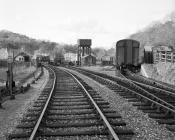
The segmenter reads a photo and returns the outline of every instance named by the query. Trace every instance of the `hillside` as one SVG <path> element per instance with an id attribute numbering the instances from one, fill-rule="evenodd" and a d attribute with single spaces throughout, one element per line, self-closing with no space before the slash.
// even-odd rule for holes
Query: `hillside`
<path id="1" fill-rule="evenodd" d="M 167 16 L 161 21 L 157 21 L 153 23 L 141 31 L 140 31 L 129 36 L 129 38 L 134 39 L 140 41 L 141 45 L 140 47 L 141 49 L 141 56 L 143 56 L 143 50 L 145 45 L 155 46 L 160 45 L 164 45 L 173 46 L 175 49 L 175 12 Z"/>
<path id="2" fill-rule="evenodd" d="M 33 53 L 37 50 L 41 53 L 50 54 L 48 55 L 53 55 L 55 53 L 62 53 L 63 49 L 66 53 L 67 51 L 72 52 L 77 52 L 76 46 L 75 45 L 65 44 L 61 44 L 54 42 L 42 40 L 38 40 L 28 37 L 27 36 L 16 33 L 11 32 L 6 30 L 2 30 L 1 32 L 0 30 L 0 48 L 6 48 L 6 47 L 22 49 L 26 52 L 30 54 L 35 54 Z"/>
<path id="3" fill-rule="evenodd" d="M 0 49 L 1 47 L 5 48 L 7 47 L 19 49 L 23 48 L 25 51 L 31 54 L 33 54 L 36 49 L 37 51 L 39 44 L 40 43 L 36 40 L 28 37 L 27 36 L 15 33 L 5 30 L 1 30 L 3 31 L 0 31 Z"/>
<path id="4" fill-rule="evenodd" d="M 11 41 L 24 43 L 29 42 L 33 39 L 31 39 L 28 37 L 27 36 L 15 33 L 5 30 L 1 30 L 0 33 L 0 39 L 1 43 L 3 41 Z"/>

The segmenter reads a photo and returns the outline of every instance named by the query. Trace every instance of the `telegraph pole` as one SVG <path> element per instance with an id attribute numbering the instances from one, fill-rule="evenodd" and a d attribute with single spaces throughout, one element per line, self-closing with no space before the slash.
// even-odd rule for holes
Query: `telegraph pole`
<path id="1" fill-rule="evenodd" d="M 8 76 L 9 82 L 8 80 L 9 84 L 7 85 L 9 85 L 10 97 L 10 99 L 15 99 L 15 95 L 13 93 L 13 86 L 12 88 L 13 80 L 13 57 L 9 55 L 8 60 L 8 68 L 9 76 L 8 74 L 9 78 Z"/>
<path id="2" fill-rule="evenodd" d="M 8 50 L 9 48 L 8 55 L 8 67 L 7 76 L 8 86 L 7 86 L 9 90 L 10 94 L 10 99 L 15 99 L 15 95 L 13 93 L 13 63 L 14 59 L 13 61 L 14 57 L 14 52 L 13 48 L 10 47 L 12 46 L 7 46 L 9 47 Z"/>

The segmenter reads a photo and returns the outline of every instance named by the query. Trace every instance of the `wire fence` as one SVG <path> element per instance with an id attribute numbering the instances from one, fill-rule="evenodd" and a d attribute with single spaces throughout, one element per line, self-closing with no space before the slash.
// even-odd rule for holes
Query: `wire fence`
<path id="1" fill-rule="evenodd" d="M 13 65 L 13 75 L 15 80 L 18 80 L 22 78 L 36 70 L 36 68 L 34 64 L 35 63 L 29 62 L 14 62 Z M 0 83 L 4 83 L 5 80 L 6 82 L 7 78 L 8 62 L 4 60 L 0 60 Z"/>

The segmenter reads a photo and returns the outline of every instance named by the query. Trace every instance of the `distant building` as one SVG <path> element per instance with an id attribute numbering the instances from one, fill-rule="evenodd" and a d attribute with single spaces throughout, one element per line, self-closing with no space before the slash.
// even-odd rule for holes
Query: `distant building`
<path id="1" fill-rule="evenodd" d="M 8 52 L 7 48 L 0 48 L 0 60 L 7 60 L 8 58 Z"/>
<path id="2" fill-rule="evenodd" d="M 22 62 L 29 62 L 30 60 L 30 56 L 26 53 L 22 52 L 20 53 L 16 56 L 15 56 L 14 60 L 15 58 L 15 61 Z"/>
<path id="3" fill-rule="evenodd" d="M 50 54 L 48 53 L 43 53 L 39 51 L 41 50 L 35 50 L 34 52 L 34 56 L 33 54 L 32 59 L 35 59 L 39 56 L 50 56 Z"/>
<path id="4" fill-rule="evenodd" d="M 114 63 L 114 57 L 112 57 L 108 55 L 103 55 L 105 56 L 102 56 L 101 60 L 101 64 L 104 65 L 113 65 Z"/>
<path id="5" fill-rule="evenodd" d="M 78 50 L 78 54 L 77 59 L 78 57 L 77 62 L 79 63 L 77 63 L 80 67 L 82 64 L 82 59 L 84 62 L 85 59 L 89 59 L 90 61 L 90 57 L 92 57 L 91 53 L 91 49 L 92 41 L 91 39 L 78 39 L 77 42 Z M 87 57 L 88 56 L 88 58 L 84 58 Z"/>
<path id="6" fill-rule="evenodd" d="M 81 65 L 84 66 L 89 66 L 96 65 L 96 56 L 92 54 L 88 55 L 82 56 L 81 61 Z"/>
<path id="7" fill-rule="evenodd" d="M 153 63 L 153 54 L 152 50 L 153 46 L 144 46 L 144 63 L 151 64 Z"/>
<path id="8" fill-rule="evenodd" d="M 75 53 L 67 52 L 69 53 L 65 53 L 64 56 L 64 60 L 68 62 L 71 62 L 76 63 L 77 59 L 77 54 Z"/>
<path id="9" fill-rule="evenodd" d="M 174 63 L 175 61 L 175 52 L 173 48 L 174 47 L 168 46 L 157 46 L 152 48 L 153 56 L 153 62 L 155 63 L 162 62 L 166 62 L 164 63 L 169 62 Z"/>

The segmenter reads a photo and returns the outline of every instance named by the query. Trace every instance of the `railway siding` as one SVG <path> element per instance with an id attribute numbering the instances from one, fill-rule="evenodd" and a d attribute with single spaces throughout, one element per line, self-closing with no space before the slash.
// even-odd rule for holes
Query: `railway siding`
<path id="1" fill-rule="evenodd" d="M 134 129 L 136 134 L 139 134 L 133 139 L 172 139 L 175 137 L 173 133 L 167 130 L 164 125 L 160 125 L 154 120 L 148 117 L 148 114 L 146 114 L 138 109 L 138 108 L 132 105 L 133 103 L 134 102 L 130 102 L 132 99 L 128 102 L 129 101 L 125 99 L 121 96 L 117 94 L 113 91 L 109 90 L 107 87 L 99 85 L 100 84 L 96 82 L 92 82 L 92 80 L 85 76 L 77 72 L 75 72 L 76 74 L 81 75 L 82 78 L 97 91 L 101 94 L 102 94 L 105 99 L 109 102 L 110 102 L 112 107 L 116 109 L 117 111 L 121 112 L 122 117 L 132 129 Z M 120 91 L 121 90 L 117 91 L 120 92 Z"/>

